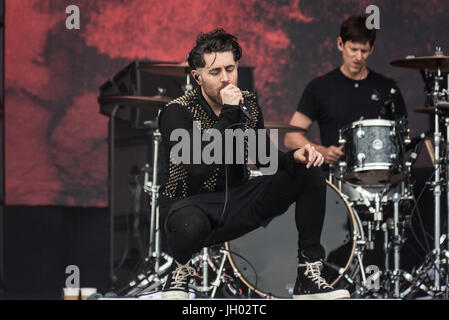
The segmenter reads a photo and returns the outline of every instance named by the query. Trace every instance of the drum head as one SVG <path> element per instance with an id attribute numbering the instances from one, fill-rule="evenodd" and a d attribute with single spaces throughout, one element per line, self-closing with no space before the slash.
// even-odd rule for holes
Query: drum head
<path id="1" fill-rule="evenodd" d="M 295 204 L 291 204 L 286 213 L 272 220 L 266 228 L 259 228 L 238 239 L 232 241 L 225 244 L 232 267 L 238 271 L 240 279 L 250 288 L 263 297 L 291 298 L 297 274 L 297 233 L 295 221 Z M 340 268 L 347 269 L 353 257 L 356 243 L 352 240 L 356 223 L 353 213 L 348 204 L 343 198 L 337 188 L 328 182 L 326 198 L 326 214 L 321 239 L 321 243 L 325 249 L 327 262 L 337 252 L 339 261 L 330 261 Z M 331 268 L 325 267 L 323 273 L 330 284 L 333 285 L 342 277 Z"/>

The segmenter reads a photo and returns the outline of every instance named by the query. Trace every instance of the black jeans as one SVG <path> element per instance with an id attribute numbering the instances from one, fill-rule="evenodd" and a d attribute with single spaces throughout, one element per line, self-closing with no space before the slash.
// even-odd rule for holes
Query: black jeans
<path id="1" fill-rule="evenodd" d="M 229 190 L 226 205 L 226 209 L 223 213 L 226 194 L 224 192 L 200 194 L 176 201 L 161 196 L 159 207 L 161 220 L 162 234 L 168 246 L 168 252 L 178 262 L 184 264 L 196 253 L 203 248 L 235 239 L 261 226 L 266 226 L 273 218 L 286 212 L 290 205 L 296 202 L 295 220 L 298 232 L 298 252 L 302 252 L 312 260 L 318 260 L 324 258 L 324 249 L 321 245 L 320 241 L 326 206 L 326 185 L 324 173 L 320 168 L 312 167 L 308 169 L 303 165 L 296 165 L 293 173 L 285 170 L 279 170 L 275 175 L 257 177 L 235 188 Z"/>

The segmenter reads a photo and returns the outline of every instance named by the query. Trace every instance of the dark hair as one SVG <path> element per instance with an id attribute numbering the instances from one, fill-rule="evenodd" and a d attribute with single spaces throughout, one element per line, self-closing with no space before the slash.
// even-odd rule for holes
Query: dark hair
<path id="1" fill-rule="evenodd" d="M 366 16 L 351 16 L 343 22 L 340 29 L 340 36 L 343 42 L 350 41 L 360 43 L 365 43 L 369 41 L 371 46 L 372 47 L 376 39 L 376 28 L 368 29 L 366 26 Z"/>
<path id="2" fill-rule="evenodd" d="M 242 54 L 242 50 L 240 46 L 237 41 L 236 37 L 230 34 L 225 32 L 225 30 L 219 28 L 207 33 L 202 33 L 197 37 L 196 45 L 190 52 L 187 59 L 190 67 L 193 69 L 200 68 L 205 66 L 204 53 L 222 52 L 231 51 L 236 62 L 240 60 Z"/>

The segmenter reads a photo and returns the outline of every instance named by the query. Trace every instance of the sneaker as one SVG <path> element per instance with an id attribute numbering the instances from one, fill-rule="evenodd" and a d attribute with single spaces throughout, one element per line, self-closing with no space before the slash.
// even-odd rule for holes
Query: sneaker
<path id="1" fill-rule="evenodd" d="M 189 299 L 190 294 L 188 285 L 190 281 L 191 277 L 195 275 L 195 269 L 189 265 L 190 261 L 184 265 L 177 263 L 175 260 L 170 268 L 167 279 L 163 287 L 162 292 L 162 299 Z"/>
<path id="2" fill-rule="evenodd" d="M 293 299 L 308 300 L 318 299 L 322 300 L 339 299 L 349 299 L 350 295 L 348 291 L 343 289 L 335 289 L 327 283 L 325 279 L 321 275 L 322 261 L 309 262 L 306 258 L 303 262 L 298 264 L 298 273 L 293 294 Z"/>

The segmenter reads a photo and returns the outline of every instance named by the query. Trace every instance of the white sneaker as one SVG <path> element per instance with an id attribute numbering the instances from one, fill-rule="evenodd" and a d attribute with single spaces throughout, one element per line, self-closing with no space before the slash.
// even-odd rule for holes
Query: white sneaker
<path id="1" fill-rule="evenodd" d="M 191 277 L 195 275 L 195 269 L 190 266 L 190 261 L 184 265 L 178 263 L 175 260 L 171 267 L 166 281 L 163 287 L 161 297 L 162 295 L 162 299 L 189 299 L 190 295 L 188 285 L 190 281 Z"/>

